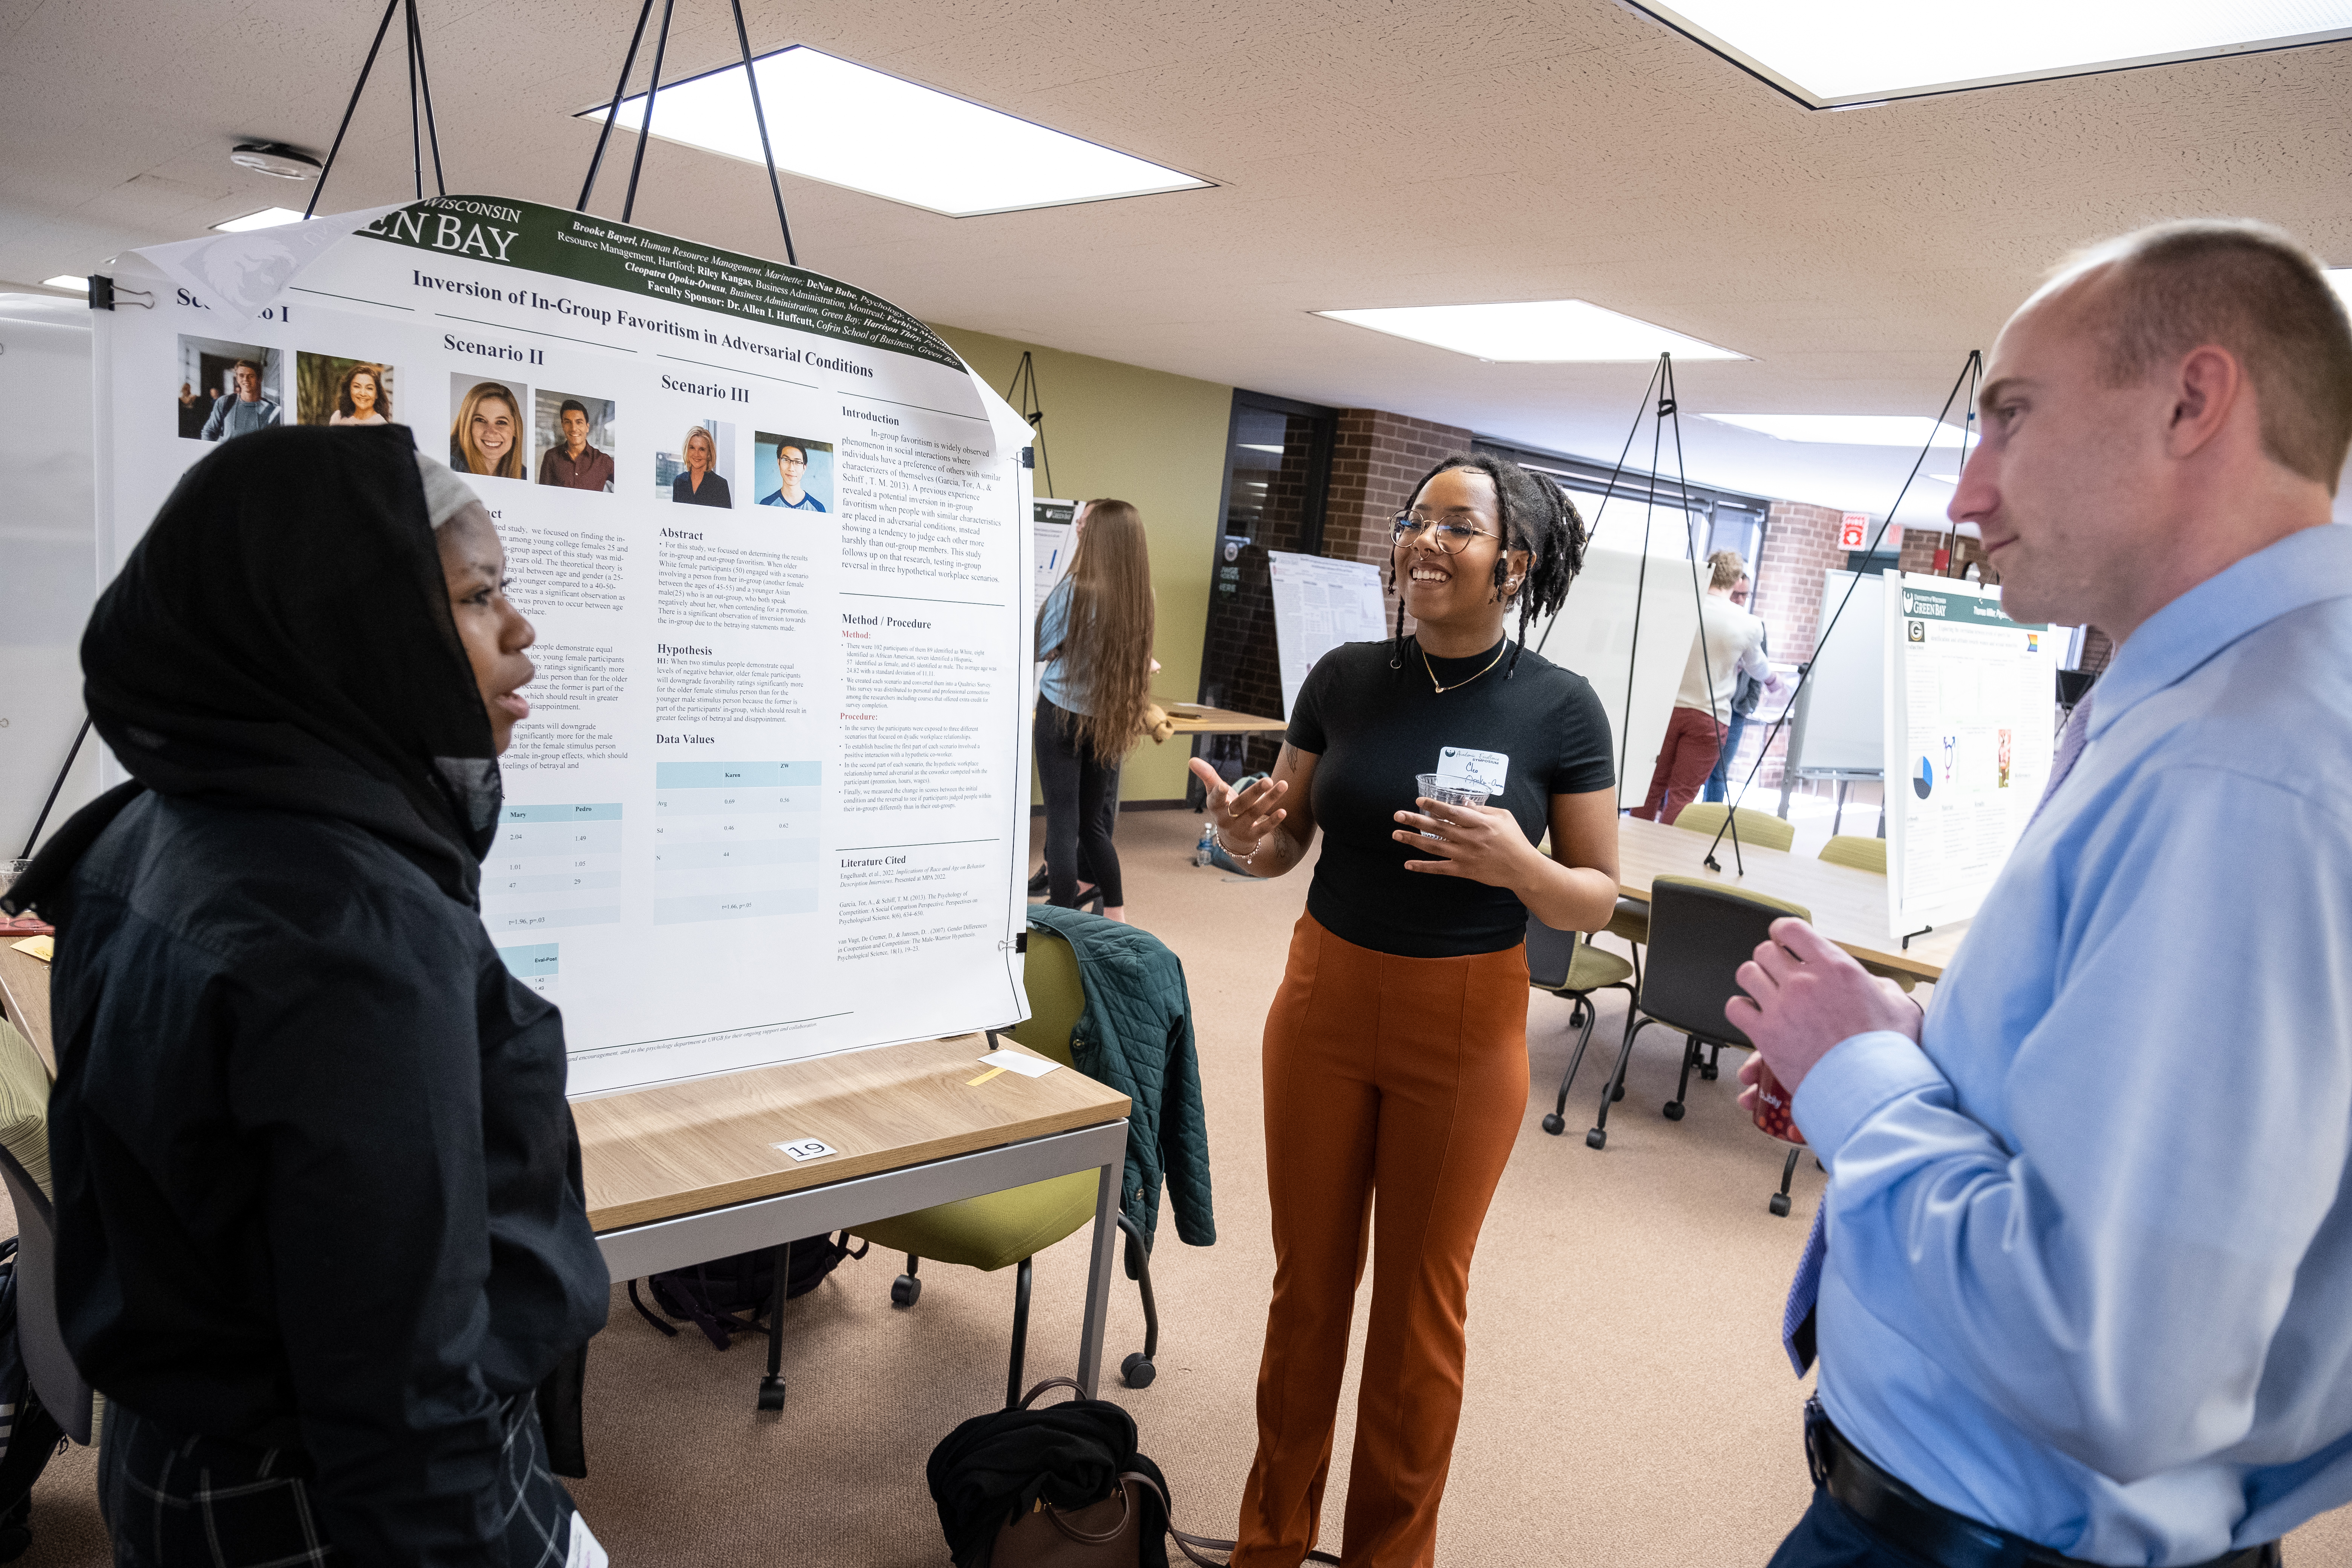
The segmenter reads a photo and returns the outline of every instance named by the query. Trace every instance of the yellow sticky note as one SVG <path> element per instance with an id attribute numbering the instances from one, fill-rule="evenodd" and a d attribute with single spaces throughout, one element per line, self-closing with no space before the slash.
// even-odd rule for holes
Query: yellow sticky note
<path id="1" fill-rule="evenodd" d="M 47 934 L 39 934 L 21 940 L 12 944 L 16 951 L 22 952 L 44 963 L 51 962 L 54 954 L 54 936 Z"/>

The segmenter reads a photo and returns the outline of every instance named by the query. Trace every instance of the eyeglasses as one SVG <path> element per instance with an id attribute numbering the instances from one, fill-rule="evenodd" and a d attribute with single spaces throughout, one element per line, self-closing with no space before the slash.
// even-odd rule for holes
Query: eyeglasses
<path id="1" fill-rule="evenodd" d="M 1426 530 L 1431 533 L 1431 544 L 1443 554 L 1454 555 L 1463 552 L 1475 538 L 1500 536 L 1462 522 L 1446 521 L 1412 513 L 1401 513 L 1392 521 L 1391 533 L 1392 547 L 1419 538 Z"/>

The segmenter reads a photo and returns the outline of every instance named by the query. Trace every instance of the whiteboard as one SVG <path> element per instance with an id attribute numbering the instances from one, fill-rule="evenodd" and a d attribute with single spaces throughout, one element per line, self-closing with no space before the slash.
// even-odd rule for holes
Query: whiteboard
<path id="1" fill-rule="evenodd" d="M 90 310 L 83 300 L 22 294 L 0 295 L 0 489 L 8 502 L 0 512 L 0 653 L 8 673 L 0 682 L 0 859 L 21 852 L 83 720 L 79 647 L 99 584 L 95 525 Z M 42 831 L 45 839 L 98 793 L 101 745 L 94 734 L 84 743 Z"/>
<path id="2" fill-rule="evenodd" d="M 1826 573 L 1817 627 L 1830 627 L 1830 635 L 1815 647 L 1811 671 L 1791 724 L 1790 768 L 1875 773 L 1884 766 L 1885 584 L 1882 576 L 1833 570 Z M 1851 587 L 1853 597 L 1832 627 L 1830 623 Z"/>
<path id="3" fill-rule="evenodd" d="M 1268 552 L 1285 718 L 1289 715 L 1307 673 L 1323 654 L 1342 643 L 1381 640 L 1383 601 L 1380 568 L 1374 564 L 1280 552 Z"/>
<path id="4" fill-rule="evenodd" d="M 1618 796 L 1621 807 L 1643 805 L 1697 630 L 1698 614 L 1692 562 L 1679 555 L 1649 555 L 1646 573 L 1638 552 L 1589 547 L 1582 568 L 1556 618 L 1529 624 L 1529 645 L 1552 662 L 1586 678 L 1601 700 L 1612 730 L 1612 758 L 1620 758 Z M 1640 604 L 1638 651 L 1635 643 L 1637 585 Z"/>

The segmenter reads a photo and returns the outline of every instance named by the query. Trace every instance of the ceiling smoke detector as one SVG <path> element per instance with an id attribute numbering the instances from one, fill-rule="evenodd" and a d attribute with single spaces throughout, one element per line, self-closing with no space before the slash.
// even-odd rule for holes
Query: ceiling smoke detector
<path id="1" fill-rule="evenodd" d="M 321 169 L 319 162 L 307 154 L 282 144 L 271 142 L 247 142 L 238 144 L 230 153 L 230 162 L 236 166 L 267 175 L 289 180 L 305 181 L 316 178 Z"/>

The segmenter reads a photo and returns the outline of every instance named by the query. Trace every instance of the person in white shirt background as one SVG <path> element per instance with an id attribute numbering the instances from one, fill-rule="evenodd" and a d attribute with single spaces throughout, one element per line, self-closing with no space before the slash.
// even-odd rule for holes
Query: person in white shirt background
<path id="1" fill-rule="evenodd" d="M 1672 824 L 1685 807 L 1699 796 L 1720 756 L 1739 676 L 1745 674 L 1776 694 L 1782 685 L 1763 654 L 1763 623 L 1730 602 L 1733 590 L 1748 574 L 1738 552 L 1724 549 L 1709 555 L 1710 582 L 1701 601 L 1701 619 L 1645 802 L 1630 816 Z"/>

